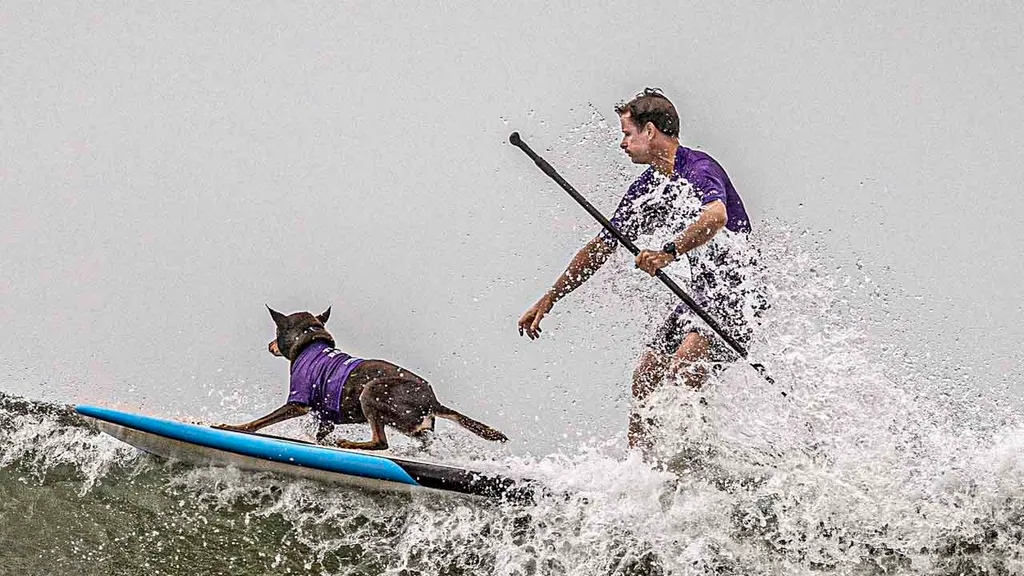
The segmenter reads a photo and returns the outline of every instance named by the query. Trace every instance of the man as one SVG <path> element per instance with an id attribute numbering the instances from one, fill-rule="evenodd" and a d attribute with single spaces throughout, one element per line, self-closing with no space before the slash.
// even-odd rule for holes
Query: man
<path id="1" fill-rule="evenodd" d="M 633 162 L 650 166 L 631 184 L 611 220 L 632 242 L 641 237 L 668 233 L 671 240 L 660 250 L 641 250 L 634 265 L 651 275 L 685 254 L 691 269 L 691 297 L 739 342 L 746 344 L 752 335 L 746 318 L 764 308 L 763 295 L 750 277 L 756 263 L 756 253 L 747 241 L 751 226 L 741 200 L 722 167 L 708 154 L 679 145 L 679 117 L 673 105 L 659 90 L 647 88 L 630 101 L 617 107 L 623 136 L 620 146 Z M 630 414 L 629 447 L 649 448 L 649 425 L 636 409 L 668 374 L 695 389 L 701 386 L 712 369 L 718 370 L 738 356 L 682 302 L 666 319 L 642 355 L 634 371 L 632 389 L 635 404 Z M 582 284 L 607 261 L 619 242 L 604 230 L 579 251 L 552 287 L 518 319 L 519 332 L 533 340 L 541 334 L 540 322 L 556 302 Z"/>

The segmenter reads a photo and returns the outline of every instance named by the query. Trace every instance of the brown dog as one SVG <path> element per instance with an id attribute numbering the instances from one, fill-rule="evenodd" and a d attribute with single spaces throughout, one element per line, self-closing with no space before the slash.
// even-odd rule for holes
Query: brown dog
<path id="1" fill-rule="evenodd" d="M 304 311 L 286 315 L 268 308 L 277 328 L 276 337 L 267 347 L 273 355 L 286 357 L 291 363 L 291 376 L 288 403 L 264 417 L 239 425 L 218 425 L 219 428 L 250 432 L 313 411 L 318 419 L 317 441 L 321 442 L 332 431 L 335 424 L 369 423 L 373 437 L 364 443 L 340 439 L 335 445 L 344 448 L 375 450 L 388 448 L 385 426 L 392 426 L 404 434 L 414 437 L 422 437 L 424 431 L 433 430 L 435 417 L 452 420 L 483 438 L 493 441 L 508 441 L 507 437 L 499 431 L 441 404 L 426 381 L 404 368 L 382 360 L 365 360 L 354 358 L 335 348 L 335 341 L 324 326 L 330 316 L 330 309 L 316 316 Z"/>

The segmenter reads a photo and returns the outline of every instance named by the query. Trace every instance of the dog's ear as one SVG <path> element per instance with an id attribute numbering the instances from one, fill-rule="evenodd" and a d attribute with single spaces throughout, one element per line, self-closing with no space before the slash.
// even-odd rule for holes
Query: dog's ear
<path id="1" fill-rule="evenodd" d="M 330 316 L 331 310 L 329 306 L 326 311 L 316 317 L 322 324 L 326 324 Z"/>
<path id="2" fill-rule="evenodd" d="M 283 314 L 274 310 L 267 305 L 266 306 L 269 312 L 276 325 L 280 326 L 283 320 L 287 317 Z"/>

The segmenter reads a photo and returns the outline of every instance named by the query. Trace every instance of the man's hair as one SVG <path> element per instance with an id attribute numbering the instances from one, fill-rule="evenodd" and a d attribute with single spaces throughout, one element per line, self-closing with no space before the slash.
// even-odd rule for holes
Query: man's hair
<path id="1" fill-rule="evenodd" d="M 649 121 L 661 132 L 669 136 L 679 136 L 680 121 L 676 109 L 659 88 L 646 88 L 631 100 L 616 106 L 614 111 L 621 116 L 628 113 L 637 127 L 642 129 Z"/>

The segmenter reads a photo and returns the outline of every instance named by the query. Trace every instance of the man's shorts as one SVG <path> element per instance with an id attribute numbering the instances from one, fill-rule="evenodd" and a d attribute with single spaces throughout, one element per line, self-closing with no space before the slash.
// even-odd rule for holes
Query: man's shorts
<path id="1" fill-rule="evenodd" d="M 752 331 L 749 321 L 756 321 L 768 307 L 767 285 L 756 277 L 761 271 L 759 253 L 744 234 L 726 234 L 708 245 L 705 253 L 690 260 L 691 279 L 689 288 L 694 301 L 716 321 L 723 331 L 744 347 L 751 341 Z M 680 303 L 667 317 L 648 345 L 653 351 L 667 355 L 674 354 L 688 334 L 699 333 L 710 342 L 710 361 L 717 364 L 731 363 L 740 357 L 727 343 L 684 303 Z"/>
<path id="2" fill-rule="evenodd" d="M 653 351 L 670 356 L 676 352 L 686 336 L 691 333 L 698 333 L 707 338 L 710 344 L 710 361 L 716 363 L 729 363 L 738 359 L 739 355 L 695 313 L 684 303 L 680 303 L 666 318 L 648 345 Z M 702 307 L 719 325 L 725 332 L 744 347 L 751 341 L 753 331 L 744 317 L 743 309 L 747 294 L 734 294 L 727 298 L 721 298 Z M 755 298 L 753 309 L 755 320 L 768 307 L 763 298 Z"/>

